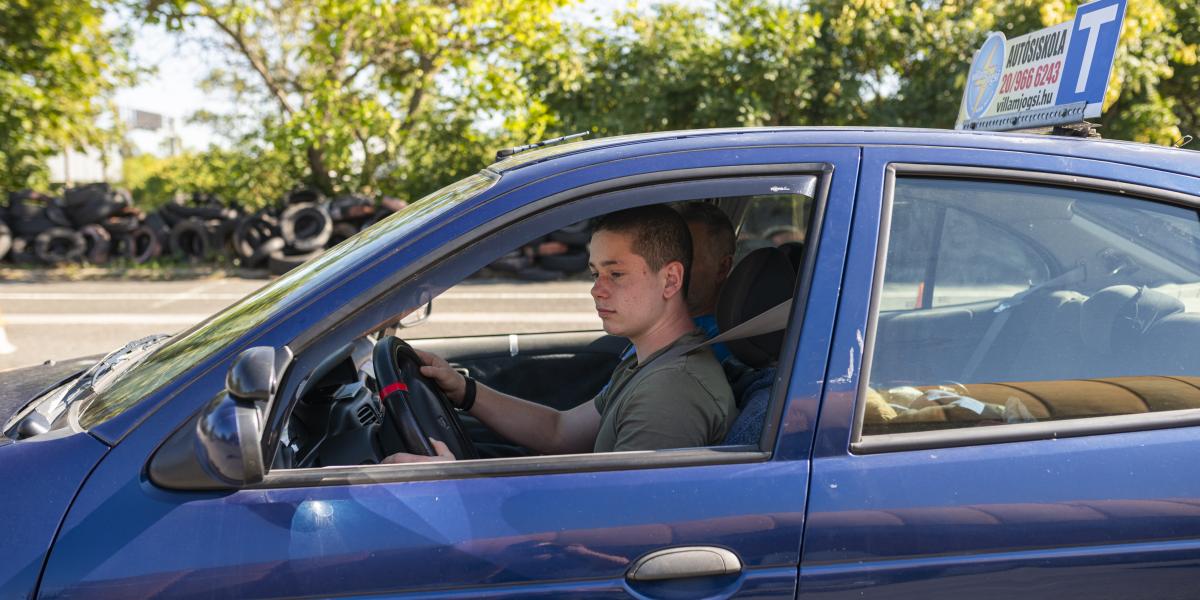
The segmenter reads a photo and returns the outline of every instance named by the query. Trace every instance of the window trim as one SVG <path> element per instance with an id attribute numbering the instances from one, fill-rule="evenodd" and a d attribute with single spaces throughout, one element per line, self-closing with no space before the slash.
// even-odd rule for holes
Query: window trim
<path id="1" fill-rule="evenodd" d="M 820 236 L 835 166 L 827 162 L 797 162 L 759 165 L 672 170 L 612 179 L 546 196 L 509 213 L 506 220 L 495 219 L 455 237 L 430 254 L 418 258 L 364 294 L 367 299 L 332 313 L 301 333 L 288 345 L 296 351 L 297 359 L 281 379 L 280 398 L 288 398 L 287 408 L 274 411 L 264 422 L 264 462 L 271 465 L 277 450 L 281 431 L 298 390 L 308 378 L 294 369 L 302 362 L 301 353 L 329 343 L 325 333 L 336 328 L 349 327 L 356 320 L 371 320 L 372 311 L 394 296 L 396 288 L 454 258 L 467 247 L 483 243 L 522 223 L 593 197 L 656 186 L 697 184 L 710 180 L 741 182 L 765 177 L 804 176 L 816 178 L 816 193 L 807 235 Z M 773 457 L 791 378 L 778 375 L 758 446 L 723 446 L 659 451 L 505 458 L 482 461 L 398 465 L 348 466 L 270 470 L 256 488 L 295 487 L 532 475 L 765 462 Z M 810 290 L 801 297 L 795 300 L 779 361 L 779 373 L 791 373 L 816 265 L 815 249 L 807 254 L 792 297 L 801 289 Z M 648 202 L 637 206 L 671 202 L 671 200 Z"/>
<path id="2" fill-rule="evenodd" d="M 1200 425 L 1200 409 L 1142 413 L 1022 424 L 1007 424 L 1001 427 L 974 427 L 875 435 L 864 438 L 862 432 L 866 406 L 865 400 L 874 356 L 880 302 L 891 229 L 892 207 L 897 176 L 940 177 L 949 179 L 1038 184 L 1103 192 L 1159 203 L 1165 203 L 1200 211 L 1200 197 L 1139 184 L 1057 173 L 997 168 L 896 162 L 886 165 L 876 252 L 863 353 L 856 390 L 850 441 L 850 453 L 863 455 L 927 449 L 971 446 L 1195 426 Z"/>

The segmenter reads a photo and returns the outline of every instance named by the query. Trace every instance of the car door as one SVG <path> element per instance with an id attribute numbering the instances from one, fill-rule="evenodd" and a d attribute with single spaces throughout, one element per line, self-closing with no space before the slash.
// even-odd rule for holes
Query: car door
<path id="1" fill-rule="evenodd" d="M 765 173 L 779 186 L 797 176 L 817 178 L 822 208 L 810 230 L 811 248 L 794 306 L 766 430 L 759 445 L 652 452 L 520 458 L 440 464 L 272 470 L 260 486 L 215 492 L 162 489 L 145 477 L 146 464 L 162 441 L 222 385 L 223 371 L 215 369 L 181 387 L 172 405 L 152 415 L 116 447 L 92 475 L 63 526 L 40 589 L 46 598 L 371 596 L 376 597 L 634 597 L 655 598 L 727 596 L 789 598 L 795 596 L 812 437 L 841 280 L 859 158 L 858 148 L 763 147 L 661 155 L 655 162 L 616 161 L 556 179 L 534 172 L 529 185 L 512 184 L 512 196 L 489 199 L 446 227 L 462 233 L 506 220 L 512 224 L 490 238 L 448 237 L 434 266 L 397 252 L 345 284 L 359 291 L 398 288 L 397 295 L 446 288 L 495 257 L 481 257 L 479 249 L 496 248 L 498 255 L 525 239 L 610 210 L 647 202 L 646 192 L 659 201 L 759 193 Z M 320 346 L 337 347 L 382 321 L 388 296 L 323 329 L 312 311 L 292 316 L 256 343 L 299 348 L 296 359 L 281 384 L 283 397 L 295 390 L 305 368 L 320 361 Z M 668 560 L 655 562 L 656 577 L 637 580 L 627 577 L 635 562 L 667 550 Z M 558 194 L 576 195 L 517 222 L 512 212 Z M 732 569 L 712 575 L 713 557 Z M 331 300 L 344 303 L 349 292 L 330 292 Z M 666 182 L 651 190 L 647 181 Z"/>
<path id="2" fill-rule="evenodd" d="M 1134 598 L 1190 598 L 1200 567 L 1200 486 L 1193 459 L 1200 447 L 1199 355 L 1194 335 L 1200 315 L 1194 296 L 1200 276 L 1197 179 L 1137 166 L 1040 154 L 963 149 L 867 148 L 830 373 L 816 441 L 800 582 L 801 598 Z M 918 206 L 960 209 L 980 222 L 959 224 L 957 244 L 939 246 L 905 230 Z M 920 306 L 915 283 L 936 287 L 948 283 L 957 301 Z M 961 263 L 955 277 L 931 278 L 926 265 L 942 260 Z M 957 353 L 945 353 L 948 342 L 960 345 Z M 926 299 L 944 293 L 930 288 Z"/>

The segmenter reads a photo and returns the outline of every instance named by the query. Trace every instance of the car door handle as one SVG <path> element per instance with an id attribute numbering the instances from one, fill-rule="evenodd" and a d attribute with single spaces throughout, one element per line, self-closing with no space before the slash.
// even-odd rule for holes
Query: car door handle
<path id="1" fill-rule="evenodd" d="M 669 548 L 652 552 L 643 556 L 632 565 L 627 572 L 626 578 L 631 581 L 654 581 L 670 579 L 740 574 L 743 565 L 735 553 L 725 548 L 702 546 Z"/>

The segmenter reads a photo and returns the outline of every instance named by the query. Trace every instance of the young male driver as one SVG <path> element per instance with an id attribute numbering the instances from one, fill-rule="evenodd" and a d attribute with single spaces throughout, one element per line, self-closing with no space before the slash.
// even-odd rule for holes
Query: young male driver
<path id="1" fill-rule="evenodd" d="M 601 218 L 589 243 L 589 267 L 595 282 L 590 292 L 606 333 L 628 338 L 637 351 L 617 365 L 606 388 L 593 399 L 567 411 L 560 411 L 492 390 L 476 383 L 476 399 L 468 412 L 508 439 L 544 455 L 696 447 L 721 443 L 736 414 L 734 399 L 720 365 L 707 348 L 685 355 L 668 354 L 672 348 L 687 348 L 707 338 L 690 319 L 686 294 L 692 251 L 688 227 L 682 216 L 666 206 L 658 205 L 620 211 Z M 433 379 L 455 406 L 463 404 L 468 381 L 441 357 L 420 351 L 422 374 Z M 426 457 L 400 453 L 386 458 L 385 463 L 455 459 L 443 443 L 434 443 L 438 456 Z"/>

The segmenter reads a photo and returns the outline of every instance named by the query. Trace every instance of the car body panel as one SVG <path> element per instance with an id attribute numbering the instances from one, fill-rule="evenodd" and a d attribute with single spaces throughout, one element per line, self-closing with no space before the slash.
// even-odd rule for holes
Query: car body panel
<path id="1" fill-rule="evenodd" d="M 569 144 L 514 156 L 487 169 L 502 176 L 491 188 L 447 210 L 427 226 L 354 258 L 351 275 L 277 300 L 281 309 L 132 407 L 38 460 L 58 461 L 72 449 L 86 457 L 60 478 L 35 532 L 44 536 L 86 476 L 46 562 L 39 595 L 46 598 L 371 596 L 376 597 L 832 597 L 1055 597 L 1063 595 L 1185 597 L 1200 568 L 1200 488 L 1188 458 L 1196 453 L 1196 427 L 864 454 L 851 451 L 864 352 L 870 339 L 869 323 L 887 168 L 900 163 L 1005 169 L 1075 178 L 1098 178 L 1182 194 L 1200 194 L 1200 154 L 1125 143 L 1022 135 L 842 128 L 776 128 L 663 133 Z M 725 185 L 769 172 L 789 173 L 789 164 L 820 172 L 828 187 L 821 221 L 809 231 L 807 273 L 782 353 L 769 432 L 757 453 L 735 448 L 739 462 L 668 463 L 660 454 L 630 453 L 629 464 L 553 469 L 554 457 L 527 471 L 445 470 L 446 476 L 404 477 L 413 467 L 364 467 L 352 482 L 341 479 L 346 470 L 299 469 L 295 477 L 235 491 L 189 492 L 160 489 L 146 475 L 147 463 L 162 444 L 220 390 L 232 358 L 249 346 L 289 347 L 297 356 L 281 383 L 281 397 L 290 399 L 324 351 L 343 345 L 390 318 L 397 305 L 410 306 L 460 280 L 527 237 L 623 206 L 588 203 L 611 189 L 682 185 L 696 176 Z M 650 551 L 687 545 L 717 546 L 736 552 L 747 567 L 740 575 L 651 584 L 626 581 L 627 567 Z M 496 339 L 429 342 L 462 353 L 465 366 L 495 358 Z M 267 415 L 276 431 L 287 413 L 283 402 Z M 26 499 L 13 497 L 8 513 L 30 513 Z M 29 569 L 4 584 L 21 587 Z M 29 441 L 0 447 L 29 452 Z"/>
<path id="2" fill-rule="evenodd" d="M 41 365 L 11 369 L 0 372 L 0 379 L 5 383 L 0 390 L 0 425 L 5 424 L 32 400 L 69 379 L 73 378 L 96 362 L 102 357 L 96 356 L 48 363 Z M 5 443 L 6 439 L 0 438 L 0 444 Z"/>
<path id="3" fill-rule="evenodd" d="M 966 593 L 982 598 L 1083 596 L 1102 598 L 1190 596 L 1191 588 L 1180 584 L 1200 574 L 1200 483 L 1191 459 L 1200 448 L 1200 428 L 1188 427 L 919 450 L 856 454 L 850 451 L 877 256 L 881 209 L 888 165 L 913 164 L 956 165 L 1061 174 L 1067 179 L 1088 177 L 1191 194 L 1200 193 L 1200 179 L 1099 161 L 969 149 L 911 148 L 867 148 L 851 248 L 814 458 L 800 587 L 802 598 L 950 598 Z"/>
<path id="4" fill-rule="evenodd" d="M 0 598 L 32 598 L 52 543 L 77 491 L 108 448 L 88 434 L 59 430 L 36 438 L 0 446 L 0 478 L 6 489 L 0 497 L 0 511 L 3 534 L 0 538 L 0 550 L 5 558 L 0 563 Z"/>
<path id="5" fill-rule="evenodd" d="M 788 598 L 794 597 L 808 474 L 808 452 L 838 287 L 824 284 L 794 309 L 813 326 L 794 338 L 801 350 L 792 370 L 797 386 L 782 388 L 784 424 L 768 445 L 775 451 L 746 462 L 418 481 L 274 487 L 217 493 L 189 493 L 158 489 L 141 474 L 154 450 L 220 388 L 224 365 L 216 361 L 196 378 L 162 392 L 170 397 L 125 435 L 76 502 L 49 562 L 41 590 L 43 598 L 104 598 L 162 594 L 180 597 L 284 597 L 302 594 L 412 596 L 428 593 L 617 597 L 633 594 L 736 595 Z M 392 253 L 263 328 L 242 344 L 285 345 L 307 330 L 332 326 L 339 316 L 313 307 L 343 306 L 412 270 L 413 264 L 475 239 L 480 228 L 541 199 L 595 183 L 664 171 L 759 164 L 820 163 L 832 166 L 829 205 L 815 262 L 816 278 L 826 284 L 841 277 L 859 156 L 858 148 L 801 148 L 699 151 L 667 155 L 653 162 L 615 161 L 549 178 L 497 185 L 493 191 L 398 253 Z M 683 545 L 721 546 L 737 552 L 746 567 L 741 576 L 634 585 L 623 578 L 631 563 L 646 552 Z M 347 329 L 355 332 L 375 321 L 373 308 L 349 312 Z M 478 254 L 490 251 L 487 243 L 469 243 L 466 252 Z M 342 345 L 345 339 L 311 341 L 316 356 L 323 344 Z M 570 221 L 580 208 L 573 204 L 556 217 Z M 303 372 L 306 351 L 300 350 L 293 368 Z M 285 376 L 284 393 L 298 385 Z M 443 271 L 460 267 L 438 263 Z"/>

